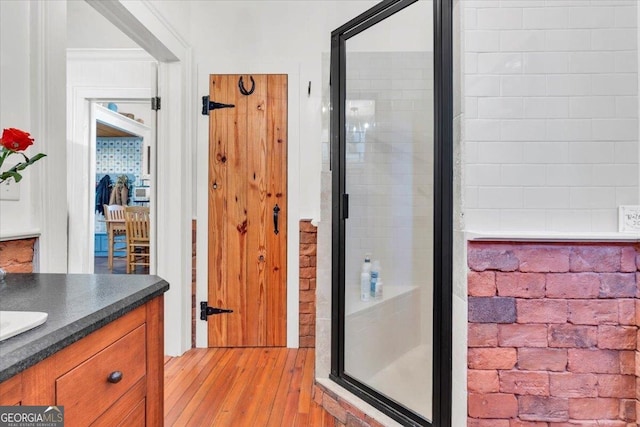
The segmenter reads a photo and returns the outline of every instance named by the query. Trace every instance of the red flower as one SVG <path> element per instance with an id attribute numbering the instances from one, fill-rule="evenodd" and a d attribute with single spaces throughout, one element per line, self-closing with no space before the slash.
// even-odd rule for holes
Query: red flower
<path id="1" fill-rule="evenodd" d="M 9 150 L 16 151 L 22 151 L 26 149 L 33 144 L 34 140 L 33 138 L 30 138 L 30 134 L 19 129 L 15 128 L 9 128 L 3 130 L 2 138 L 0 140 L 0 144 L 4 147 Z"/>

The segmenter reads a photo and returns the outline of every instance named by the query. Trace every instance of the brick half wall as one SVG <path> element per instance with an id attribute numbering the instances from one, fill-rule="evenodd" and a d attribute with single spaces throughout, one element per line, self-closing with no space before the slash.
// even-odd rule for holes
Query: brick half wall
<path id="1" fill-rule="evenodd" d="M 635 426 L 639 395 L 636 386 L 640 369 L 637 336 L 640 314 L 638 286 L 638 246 L 633 244 L 592 243 L 588 244 L 553 244 L 470 242 L 468 248 L 468 295 L 469 299 L 468 342 L 468 427 L 547 427 L 592 426 L 625 427 Z"/>
<path id="2" fill-rule="evenodd" d="M 36 242 L 36 238 L 26 238 L 28 239 L 10 240 L 0 242 L 0 268 L 3 268 L 6 272 L 25 273 L 29 273 L 33 272 L 34 247 Z"/>
<path id="3" fill-rule="evenodd" d="M 300 234 L 299 239 L 300 243 L 299 260 L 299 346 L 302 348 L 315 348 L 316 288 L 316 273 L 317 269 L 316 265 L 317 249 L 317 227 L 312 224 L 310 220 L 305 219 L 300 221 Z"/>

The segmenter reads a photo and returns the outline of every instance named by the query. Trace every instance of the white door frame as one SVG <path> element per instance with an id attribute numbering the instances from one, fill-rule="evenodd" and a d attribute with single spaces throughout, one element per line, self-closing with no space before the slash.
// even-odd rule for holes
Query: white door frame
<path id="1" fill-rule="evenodd" d="M 51 273 L 63 273 L 67 271 L 67 256 L 68 236 L 67 229 L 68 219 L 66 178 L 68 174 L 65 117 L 66 89 L 64 85 L 66 78 L 66 2 L 30 2 L 30 37 L 31 49 L 27 52 L 30 56 L 31 104 L 31 133 L 34 135 L 47 136 L 38 142 L 38 149 L 47 154 L 47 160 L 40 163 L 33 171 L 38 190 L 32 197 L 34 212 L 38 212 L 41 233 L 38 242 L 39 251 L 35 254 L 34 263 L 35 271 Z"/>
<path id="2" fill-rule="evenodd" d="M 149 99 L 152 95 L 150 89 L 132 88 L 83 87 L 74 87 L 72 91 L 70 124 L 71 122 L 71 141 L 87 141 L 87 145 L 73 144 L 68 149 L 69 165 L 75 165 L 68 176 L 68 192 L 74 196 L 69 198 L 69 222 L 68 273 L 94 273 L 94 254 L 92 234 L 95 217 L 93 208 L 95 204 L 92 198 L 91 183 L 95 183 L 95 135 L 91 135 L 93 119 L 91 109 L 92 102 L 103 100 L 126 99 Z"/>
<path id="3" fill-rule="evenodd" d="M 177 357 L 191 348 L 191 292 L 192 248 L 191 235 L 193 211 L 193 181 L 190 176 L 193 166 L 193 129 L 195 125 L 195 109 L 185 91 L 191 90 L 192 74 L 192 58 L 191 47 L 154 7 L 152 2 L 123 2 L 119 0 L 105 1 L 89 0 L 89 4 L 159 61 L 158 78 L 158 95 L 162 100 L 162 106 L 157 117 L 157 172 L 156 176 L 157 190 L 157 226 L 159 231 L 157 238 L 157 274 L 171 285 L 165 296 L 164 331 L 165 354 Z"/>

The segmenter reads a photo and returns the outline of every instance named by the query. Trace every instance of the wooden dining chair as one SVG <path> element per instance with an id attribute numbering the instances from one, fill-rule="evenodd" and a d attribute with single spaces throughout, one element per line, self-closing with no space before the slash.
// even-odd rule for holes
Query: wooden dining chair
<path id="1" fill-rule="evenodd" d="M 105 205 L 103 206 L 106 223 L 108 242 L 108 266 L 109 270 L 113 270 L 113 261 L 114 257 L 119 258 L 126 258 L 126 251 L 127 247 L 125 221 L 125 207 L 120 205 Z M 114 253 L 125 251 L 125 255 L 116 257 Z"/>
<path id="2" fill-rule="evenodd" d="M 125 209 L 125 216 L 127 247 L 127 273 L 132 273 L 136 271 L 137 266 L 143 266 L 148 270 L 150 263 L 150 236 L 149 232 L 150 228 L 149 207 L 135 207 L 127 206 Z"/>

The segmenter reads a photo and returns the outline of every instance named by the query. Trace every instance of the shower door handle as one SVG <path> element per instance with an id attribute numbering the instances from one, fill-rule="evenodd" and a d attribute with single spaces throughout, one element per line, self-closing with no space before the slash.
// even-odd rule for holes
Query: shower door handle
<path id="1" fill-rule="evenodd" d="M 274 234 L 276 234 L 276 236 L 279 232 L 278 224 L 279 220 L 279 215 L 280 209 L 278 205 L 279 204 L 276 204 L 273 209 L 274 232 Z"/>

